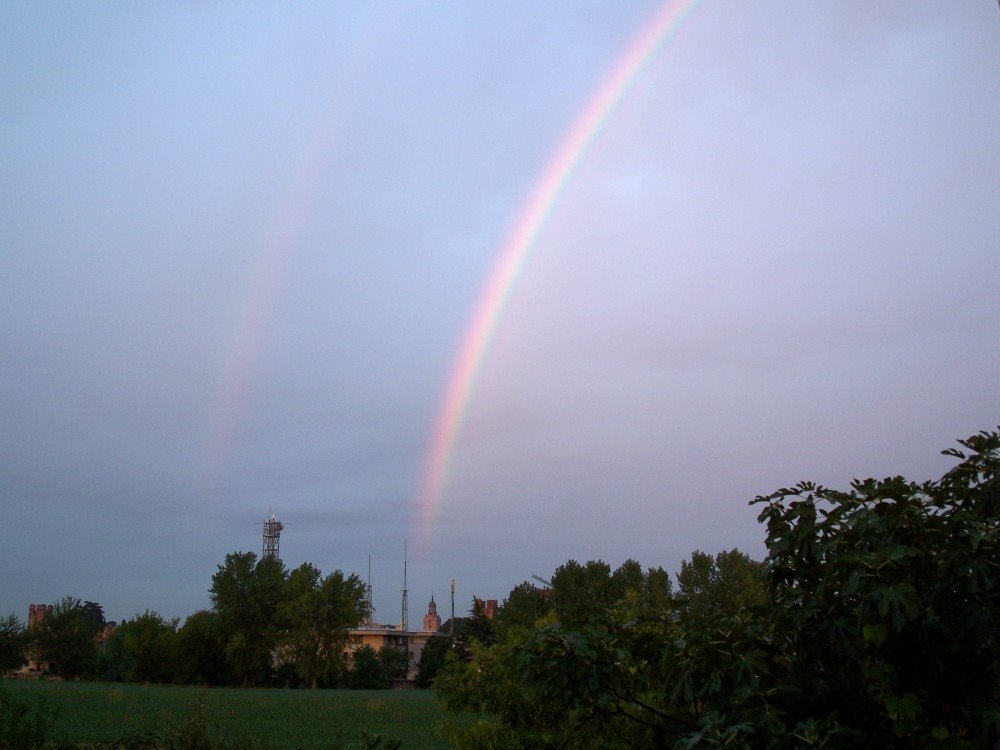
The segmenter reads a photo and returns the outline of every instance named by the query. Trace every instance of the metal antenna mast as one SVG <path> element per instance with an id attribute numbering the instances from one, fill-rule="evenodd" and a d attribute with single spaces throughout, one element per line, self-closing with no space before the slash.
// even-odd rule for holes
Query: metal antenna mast
<path id="1" fill-rule="evenodd" d="M 272 513 L 269 520 L 262 521 L 263 530 L 262 559 L 269 557 L 279 559 L 279 548 L 280 534 L 284 527 L 282 523 L 276 519 L 275 515 Z"/>
<path id="2" fill-rule="evenodd" d="M 407 577 L 407 541 L 404 537 L 404 577 L 402 593 L 401 624 L 401 629 L 408 632 L 408 600 Z"/>
<path id="3" fill-rule="evenodd" d="M 367 582 L 365 588 L 365 608 L 366 610 L 365 623 L 369 625 L 373 624 L 373 615 L 374 611 L 371 580 L 371 557 L 369 553 L 368 558 L 368 573 Z"/>
<path id="4" fill-rule="evenodd" d="M 455 580 L 451 579 L 450 583 L 451 599 L 451 614 L 450 625 L 451 635 L 454 636 L 455 622 Z"/>

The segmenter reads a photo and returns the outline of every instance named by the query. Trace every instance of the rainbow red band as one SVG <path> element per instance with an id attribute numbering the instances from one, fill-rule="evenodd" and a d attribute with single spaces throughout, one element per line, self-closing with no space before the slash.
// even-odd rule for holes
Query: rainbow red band
<path id="1" fill-rule="evenodd" d="M 478 302 L 450 376 L 432 435 L 426 460 L 417 510 L 418 543 L 422 549 L 428 544 L 435 513 L 444 496 L 455 447 L 479 371 L 508 298 L 532 246 L 557 200 L 591 143 L 631 85 L 672 32 L 676 30 L 697 0 L 668 0 L 636 37 L 603 80 L 574 122 L 531 192 L 511 232 L 502 246 Z"/>

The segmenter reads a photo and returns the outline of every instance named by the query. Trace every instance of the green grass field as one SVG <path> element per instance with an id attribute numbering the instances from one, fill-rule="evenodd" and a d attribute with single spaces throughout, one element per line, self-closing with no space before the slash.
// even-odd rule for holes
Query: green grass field
<path id="1" fill-rule="evenodd" d="M 4 688 L 15 698 L 31 705 L 43 703 L 56 713 L 50 739 L 74 743 L 116 742 L 125 737 L 152 733 L 161 738 L 179 730 L 202 706 L 209 729 L 226 741 L 250 740 L 255 748 L 265 745 L 274 750 L 327 750 L 338 745 L 338 738 L 346 746 L 357 747 L 361 730 L 402 739 L 402 750 L 435 750 L 448 748 L 438 731 L 438 723 L 446 717 L 455 719 L 438 706 L 432 690 L 378 691 L 206 688 L 100 683 L 19 681 L 4 681 Z M 458 717 L 458 724 L 472 723 L 474 716 Z"/>

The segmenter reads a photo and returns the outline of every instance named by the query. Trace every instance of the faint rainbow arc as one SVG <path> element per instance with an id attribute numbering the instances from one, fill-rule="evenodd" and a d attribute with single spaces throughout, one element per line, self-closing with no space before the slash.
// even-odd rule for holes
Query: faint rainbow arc
<path id="1" fill-rule="evenodd" d="M 434 515 L 443 497 L 455 446 L 478 374 L 507 299 L 529 252 L 561 192 L 593 140 L 627 90 L 672 31 L 676 29 L 697 0 L 667 0 L 653 18 L 639 33 L 601 82 L 571 126 L 530 193 L 513 228 L 502 245 L 477 304 L 451 372 L 432 435 L 424 469 L 417 509 L 418 536 L 422 547 L 426 545 Z"/>
<path id="2" fill-rule="evenodd" d="M 324 127 L 316 133 L 303 151 L 289 188 L 285 191 L 256 256 L 250 263 L 242 297 L 237 305 L 230 346 L 224 355 L 216 394 L 209 413 L 205 495 L 209 497 L 220 492 L 219 483 L 223 468 L 231 452 L 241 404 L 245 401 L 252 379 L 252 371 L 261 358 L 267 326 L 294 264 L 301 232 L 312 209 L 322 173 L 320 156 L 328 151 L 321 136 L 333 140 L 333 119 L 323 122 Z"/>
<path id="3" fill-rule="evenodd" d="M 209 406 L 205 441 L 204 492 L 206 498 L 216 497 L 221 491 L 221 477 L 230 458 L 239 420 L 253 381 L 253 371 L 261 359 L 267 330 L 301 251 L 301 237 L 310 216 L 314 213 L 321 186 L 327 175 L 336 145 L 343 141 L 342 131 L 351 103 L 373 76 L 380 51 L 394 32 L 403 26 L 405 17 L 389 8 L 376 9 L 367 16 L 343 67 L 335 70 L 333 83 L 307 134 L 286 186 L 279 194 L 274 210 L 264 225 L 265 231 L 256 253 L 247 263 L 248 271 L 235 307 L 228 347 L 220 359 L 220 371 L 214 395 Z"/>

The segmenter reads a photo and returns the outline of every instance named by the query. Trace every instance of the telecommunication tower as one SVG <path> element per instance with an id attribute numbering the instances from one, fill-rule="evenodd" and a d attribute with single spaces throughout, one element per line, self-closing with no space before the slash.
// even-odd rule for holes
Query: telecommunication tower
<path id="1" fill-rule="evenodd" d="M 276 559 L 279 557 L 279 544 L 280 534 L 284 527 L 282 523 L 272 514 L 269 520 L 263 521 L 263 542 L 262 559 L 270 557 Z"/>
<path id="2" fill-rule="evenodd" d="M 408 600 L 407 577 L 407 543 L 404 538 L 404 577 L 402 593 L 401 622 L 401 630 L 408 631 Z"/>
<path id="3" fill-rule="evenodd" d="M 374 611 L 371 580 L 371 557 L 369 553 L 368 560 L 368 576 L 365 588 L 364 602 L 366 615 L 365 616 L 365 624 L 369 626 L 373 624 L 373 617 Z"/>

